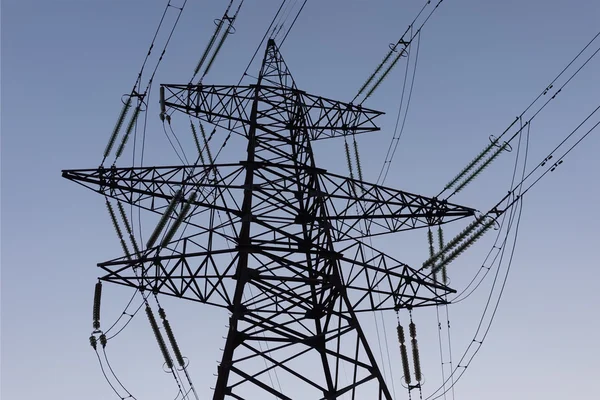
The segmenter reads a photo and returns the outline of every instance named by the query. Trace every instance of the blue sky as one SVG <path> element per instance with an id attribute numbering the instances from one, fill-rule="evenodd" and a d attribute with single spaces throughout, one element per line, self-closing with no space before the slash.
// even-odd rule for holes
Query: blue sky
<path id="1" fill-rule="evenodd" d="M 132 86 L 166 2 L 162 1 L 67 1 L 5 0 L 2 5 L 2 360 L 2 398 L 117 399 L 106 384 L 89 343 L 93 287 L 99 272 L 95 263 L 120 256 L 120 249 L 101 197 L 61 178 L 61 169 L 97 167 L 120 108 L 120 99 Z M 432 196 L 487 144 L 488 136 L 500 134 L 599 30 L 600 4 L 596 1 L 543 0 L 487 2 L 472 0 L 445 0 L 423 30 L 413 95 L 407 124 L 385 185 Z M 600 217 L 594 212 L 600 190 L 600 136 L 595 132 L 526 196 L 516 252 L 503 298 L 486 342 L 455 389 L 457 399 L 595 398 L 600 350 L 597 340 L 600 272 L 597 255 Z M 423 1 L 309 1 L 281 50 L 301 90 L 348 102 L 416 14 Z M 202 399 L 210 396 L 228 318 L 219 310 L 170 298 L 163 300 L 183 350 L 190 360 L 190 372 Z M 145 317 L 141 313 L 107 348 L 115 373 L 138 399 L 175 398 L 176 388 L 170 376 L 162 372 L 160 355 Z M 600 57 L 596 57 L 531 124 L 529 165 L 535 165 L 600 103 Z M 186 83 L 224 9 L 224 2 L 189 0 L 155 83 Z M 236 23 L 237 32 L 228 39 L 205 84 L 236 84 L 280 2 L 246 0 Z M 401 62 L 365 105 L 385 112 L 381 132 L 358 137 L 366 179 L 375 182 L 393 131 L 405 66 Z M 514 160 L 512 154 L 501 158 L 453 200 L 486 211 L 507 192 Z M 470 299 L 450 307 L 455 359 L 471 341 L 489 290 L 487 281 Z M 439 385 L 440 371 L 435 312 L 416 312 L 428 395 Z M 424 231 L 377 239 L 377 247 L 416 267 L 428 254 Z M 159 119 L 155 84 L 149 117 L 147 164 L 169 164 L 176 160 L 165 139 Z M 493 239 L 490 234 L 450 267 L 451 278 L 459 290 L 477 271 Z M 318 163 L 333 172 L 347 173 L 341 140 L 315 144 Z M 132 291 L 106 284 L 101 315 L 107 324 L 119 316 Z M 377 321 L 385 323 L 390 351 L 398 400 L 408 397 L 400 387 L 400 363 L 394 331 L 395 315 L 382 314 Z M 376 319 L 365 317 L 377 354 Z M 130 153 L 119 165 L 132 165 Z M 233 143 L 232 153 L 244 151 Z M 183 127 L 177 134 L 190 137 Z M 188 123 L 181 115 L 178 127 Z M 256 74 L 257 62 L 249 71 Z"/>

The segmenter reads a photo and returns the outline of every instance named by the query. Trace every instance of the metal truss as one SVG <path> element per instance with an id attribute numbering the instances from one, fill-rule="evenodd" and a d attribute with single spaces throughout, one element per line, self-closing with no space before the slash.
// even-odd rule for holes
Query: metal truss
<path id="1" fill-rule="evenodd" d="M 361 312 L 418 307 L 444 303 L 444 295 L 453 291 L 431 277 L 363 243 L 360 238 L 440 224 L 475 215 L 471 208 L 331 174 L 315 165 L 311 144 L 315 140 L 378 130 L 373 121 L 381 112 L 312 95 L 298 90 L 273 40 L 269 41 L 256 85 L 243 86 L 163 85 L 163 108 L 180 111 L 239 134 L 247 139 L 246 160 L 238 163 L 137 168 L 105 168 L 63 171 L 63 176 L 108 197 L 160 215 L 174 202 L 182 203 L 170 217 L 172 221 L 186 217 L 179 237 L 98 265 L 104 270 L 103 280 L 226 308 L 230 313 L 229 329 L 218 373 L 213 399 L 260 399 L 272 396 L 281 399 L 337 399 L 347 393 L 351 398 L 388 399 L 392 397 L 356 315 Z M 184 215 L 184 203 L 191 211 Z"/>

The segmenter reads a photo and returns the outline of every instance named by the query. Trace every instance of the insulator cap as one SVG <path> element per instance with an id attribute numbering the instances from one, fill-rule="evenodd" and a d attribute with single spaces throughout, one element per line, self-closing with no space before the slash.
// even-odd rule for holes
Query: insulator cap
<path id="1" fill-rule="evenodd" d="M 407 385 L 411 383 L 411 380 L 409 363 L 408 359 L 406 346 L 403 344 L 401 344 L 400 347 L 402 364 L 403 368 L 404 378 Z"/>
<path id="2" fill-rule="evenodd" d="M 89 338 L 90 345 L 92 346 L 95 351 L 97 348 L 97 340 L 95 336 L 93 335 L 92 334 Z"/>
<path id="3" fill-rule="evenodd" d="M 419 353 L 417 341 L 416 339 L 412 339 L 412 344 L 413 358 L 415 374 L 415 380 L 418 382 L 422 381 L 422 374 L 421 370 Z"/>
<path id="4" fill-rule="evenodd" d="M 397 327 L 397 331 L 398 339 L 400 344 L 404 344 L 405 343 L 405 339 L 403 327 L 402 327 L 399 323 Z"/>
<path id="5" fill-rule="evenodd" d="M 100 342 L 100 344 L 101 344 L 103 348 L 105 348 L 107 343 L 107 339 L 105 334 L 101 334 L 99 338 Z"/>
<path id="6" fill-rule="evenodd" d="M 416 338 L 416 327 L 414 323 L 412 321 L 409 325 L 409 329 L 411 338 Z"/>

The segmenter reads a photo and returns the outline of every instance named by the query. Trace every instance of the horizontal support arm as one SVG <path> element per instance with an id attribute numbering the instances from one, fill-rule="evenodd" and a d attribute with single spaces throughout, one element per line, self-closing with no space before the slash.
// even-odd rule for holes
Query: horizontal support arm
<path id="1" fill-rule="evenodd" d="M 259 109 L 257 128 L 264 122 L 271 129 L 277 128 L 307 130 L 311 140 L 315 140 L 379 130 L 373 120 L 384 113 L 349 103 L 346 103 L 308 94 L 298 89 L 275 86 L 261 86 L 258 90 Z M 250 123 L 250 106 L 256 95 L 256 86 L 180 85 L 169 85 L 162 85 L 164 96 L 161 100 L 161 109 L 171 108 L 185 113 L 217 126 L 246 135 L 246 126 Z M 290 106 L 300 106 L 305 116 L 299 120 L 290 120 L 289 112 Z M 299 121 L 305 121 L 299 126 Z M 238 132 L 241 127 L 244 132 Z"/>

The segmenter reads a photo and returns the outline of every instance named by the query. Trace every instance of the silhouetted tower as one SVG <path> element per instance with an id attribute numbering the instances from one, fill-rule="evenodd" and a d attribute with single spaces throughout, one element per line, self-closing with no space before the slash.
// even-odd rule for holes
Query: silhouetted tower
<path id="1" fill-rule="evenodd" d="M 163 215 L 164 238 L 149 240 L 145 248 L 121 258 L 99 264 L 107 273 L 100 279 L 226 308 L 230 311 L 229 329 L 221 361 L 213 399 L 262 399 L 269 398 L 338 399 L 344 394 L 356 399 L 388 399 L 392 397 L 357 317 L 358 312 L 407 308 L 439 304 L 452 289 L 363 243 L 362 238 L 445 223 L 475 214 L 472 209 L 328 173 L 316 167 L 311 146 L 315 140 L 378 130 L 373 121 L 381 112 L 312 95 L 297 89 L 274 41 L 270 39 L 256 84 L 245 86 L 162 85 L 162 112 L 178 110 L 248 139 L 246 160 L 228 164 L 209 163 L 179 166 L 136 168 L 105 168 L 62 171 L 64 176 L 111 198 Z"/>

